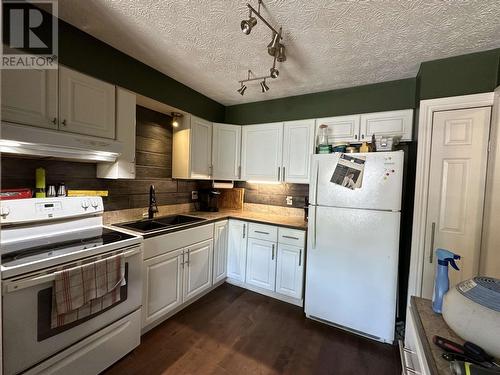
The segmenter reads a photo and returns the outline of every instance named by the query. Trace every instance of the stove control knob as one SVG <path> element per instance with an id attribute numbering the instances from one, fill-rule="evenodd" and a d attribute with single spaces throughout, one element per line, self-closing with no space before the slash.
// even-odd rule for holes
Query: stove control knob
<path id="1" fill-rule="evenodd" d="M 92 201 L 91 199 L 91 206 L 95 209 L 97 210 L 99 206 L 99 205 L 98 201 L 93 199 Z"/>
<path id="2" fill-rule="evenodd" d="M 81 204 L 82 208 L 84 208 L 86 211 L 87 209 L 88 208 L 90 204 L 88 200 L 83 200 Z"/>
<path id="3" fill-rule="evenodd" d="M 10 214 L 10 210 L 9 208 L 4 206 L 5 207 L 1 207 L 0 212 L 0 216 L 4 219 Z"/>

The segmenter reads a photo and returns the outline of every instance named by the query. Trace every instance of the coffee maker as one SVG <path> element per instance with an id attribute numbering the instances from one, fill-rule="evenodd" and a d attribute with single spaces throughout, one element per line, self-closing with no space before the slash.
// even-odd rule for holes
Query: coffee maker
<path id="1" fill-rule="evenodd" d="M 199 208 L 200 211 L 217 212 L 218 210 L 218 198 L 221 193 L 215 189 L 204 189 L 200 190 L 198 194 Z"/>

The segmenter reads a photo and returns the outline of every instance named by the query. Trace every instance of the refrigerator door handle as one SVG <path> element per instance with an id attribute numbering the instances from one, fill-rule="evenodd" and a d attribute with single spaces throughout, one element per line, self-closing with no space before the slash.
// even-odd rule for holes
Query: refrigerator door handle
<path id="1" fill-rule="evenodd" d="M 311 223 L 312 229 L 311 233 L 312 237 L 312 249 L 315 249 L 316 247 L 316 222 L 317 212 L 317 208 L 318 207 L 314 206 L 312 208 L 314 212 L 313 213 L 312 217 L 313 219 Z"/>
<path id="2" fill-rule="evenodd" d="M 319 160 L 314 160 L 313 171 L 314 169 L 314 174 L 311 179 L 312 187 L 311 192 L 310 203 L 313 204 L 317 204 L 317 195 L 319 176 Z"/>

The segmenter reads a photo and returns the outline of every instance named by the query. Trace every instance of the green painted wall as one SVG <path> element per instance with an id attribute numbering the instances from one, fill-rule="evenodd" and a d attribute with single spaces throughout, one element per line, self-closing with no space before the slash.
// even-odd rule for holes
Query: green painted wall
<path id="1" fill-rule="evenodd" d="M 220 122 L 224 120 L 225 109 L 223 105 L 205 96 L 133 58 L 63 21 L 59 19 L 59 59 L 60 63 L 79 71 L 130 90 L 209 120 Z"/>
<path id="2" fill-rule="evenodd" d="M 303 95 L 237 105 L 226 107 L 225 122 L 235 124 L 246 124 L 303 119 L 381 111 L 414 108 L 415 102 L 416 78 L 406 79 L 361 86 Z"/>
<path id="3" fill-rule="evenodd" d="M 419 89 L 420 93 L 420 100 L 444 97 L 473 94 L 493 91 L 500 83 L 500 49 L 480 52 L 421 63 L 419 74 L 420 85 Z"/>

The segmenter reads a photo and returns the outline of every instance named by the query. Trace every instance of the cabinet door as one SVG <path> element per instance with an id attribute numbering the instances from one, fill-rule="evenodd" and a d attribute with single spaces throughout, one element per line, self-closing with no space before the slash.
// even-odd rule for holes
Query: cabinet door
<path id="1" fill-rule="evenodd" d="M 206 179 L 211 178 L 212 170 L 211 160 L 212 154 L 212 123 L 191 115 L 191 148 L 190 146 L 191 154 L 191 178 Z"/>
<path id="2" fill-rule="evenodd" d="M 237 220 L 230 220 L 228 227 L 228 250 L 227 273 L 227 277 L 228 277 L 241 282 L 245 282 L 246 255 L 247 246 L 247 225 L 245 222 Z"/>
<path id="3" fill-rule="evenodd" d="M 329 144 L 333 144 L 339 142 L 359 142 L 360 124 L 360 115 L 351 115 L 347 116 L 341 116 L 325 118 L 316 119 L 316 135 L 318 135 L 319 126 L 323 124 L 328 125 L 328 140 Z"/>
<path id="4" fill-rule="evenodd" d="M 227 258 L 228 236 L 228 220 L 220 222 L 215 223 L 214 228 L 214 256 L 213 279 L 213 284 L 225 279 L 227 274 Z"/>
<path id="5" fill-rule="evenodd" d="M 282 181 L 289 183 L 309 183 L 309 172 L 311 155 L 314 153 L 314 120 L 304 120 L 300 121 L 284 122 L 283 161 Z"/>
<path id="6" fill-rule="evenodd" d="M 303 248 L 282 244 L 278 244 L 276 283 L 276 292 L 285 295 L 295 298 L 300 299 L 302 298 L 303 277 L 303 261 L 304 259 Z"/>
<path id="7" fill-rule="evenodd" d="M 279 182 L 281 179 L 283 123 L 272 123 L 268 124 L 252 125 L 242 127 L 242 180 L 267 181 Z"/>
<path id="8" fill-rule="evenodd" d="M 249 238 L 247 250 L 247 259 L 246 282 L 248 284 L 273 291 L 275 290 L 276 262 L 276 243 L 257 239 Z"/>
<path id="9" fill-rule="evenodd" d="M 176 250 L 144 261 L 143 266 L 143 271 L 144 283 L 142 315 L 143 315 L 143 327 L 157 320 L 169 312 L 182 304 L 182 264 L 183 250 Z"/>
<path id="10" fill-rule="evenodd" d="M 184 262 L 184 293 L 183 298 L 184 302 L 196 296 L 205 290 L 211 287 L 212 283 L 212 270 L 213 248 L 213 240 L 208 240 L 191 246 L 186 248 Z"/>
<path id="11" fill-rule="evenodd" d="M 57 129 L 57 95 L 58 81 L 57 70 L 3 70 L 1 82 L 2 86 L 2 120 L 4 121 L 53 129 Z"/>
<path id="12" fill-rule="evenodd" d="M 213 179 L 239 180 L 240 176 L 240 160 L 241 138 L 241 126 L 224 124 L 213 123 L 212 161 L 213 167 Z"/>
<path id="13" fill-rule="evenodd" d="M 412 141 L 413 109 L 408 110 L 393 111 L 365 114 L 361 115 L 361 141 L 370 140 L 373 134 L 376 136 L 400 136 L 402 141 Z"/>
<path id="14" fill-rule="evenodd" d="M 94 78 L 69 69 L 64 67 L 60 67 L 59 72 L 60 94 L 59 98 L 60 110 L 60 130 L 99 137 L 115 139 L 115 86 Z"/>

